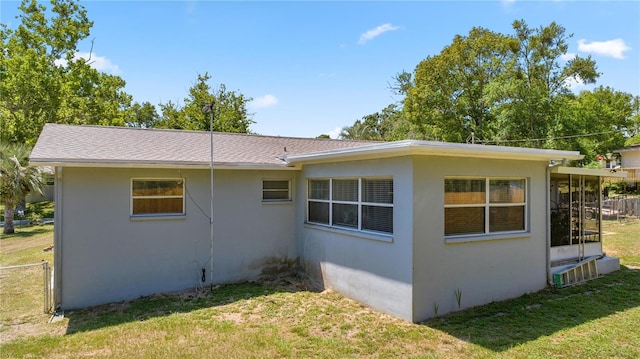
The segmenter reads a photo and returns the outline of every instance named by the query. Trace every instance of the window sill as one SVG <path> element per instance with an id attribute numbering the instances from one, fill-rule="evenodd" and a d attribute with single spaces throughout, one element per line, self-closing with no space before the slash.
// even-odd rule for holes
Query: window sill
<path id="1" fill-rule="evenodd" d="M 452 244 L 467 243 L 489 241 L 500 240 L 523 239 L 528 239 L 532 236 L 530 232 L 508 232 L 504 233 L 495 234 L 469 235 L 464 235 L 445 237 L 445 244 Z"/>
<path id="2" fill-rule="evenodd" d="M 389 243 L 393 243 L 393 235 L 374 232 L 362 231 L 355 230 L 346 228 L 341 228 L 325 225 L 313 223 L 305 222 L 305 228 L 313 229 L 342 235 L 346 235 L 352 237 L 365 239 L 379 241 Z"/>
<path id="3" fill-rule="evenodd" d="M 169 214 L 165 215 L 130 215 L 130 220 L 133 221 L 154 221 L 175 220 L 182 220 L 186 219 L 186 215 L 184 214 Z"/>
<path id="4" fill-rule="evenodd" d="M 262 200 L 262 204 L 265 205 L 289 205 L 293 204 L 293 201 L 291 200 Z"/>

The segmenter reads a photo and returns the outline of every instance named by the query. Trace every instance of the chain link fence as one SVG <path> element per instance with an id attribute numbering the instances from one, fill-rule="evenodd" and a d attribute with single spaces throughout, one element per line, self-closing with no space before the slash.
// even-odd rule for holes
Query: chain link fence
<path id="1" fill-rule="evenodd" d="M 636 196 L 626 196 L 622 195 L 622 196 L 613 197 L 603 200 L 602 207 L 602 218 L 606 220 L 611 220 L 628 221 L 640 219 L 640 197 Z"/>
<path id="2" fill-rule="evenodd" d="M 53 308 L 52 283 L 52 272 L 51 267 L 48 261 L 37 263 L 0 267 L 0 283 L 1 303 L 2 307 L 0 311 L 3 320 L 7 317 L 16 317 L 16 315 L 38 312 L 36 308 L 41 307 L 45 313 L 50 313 Z"/>

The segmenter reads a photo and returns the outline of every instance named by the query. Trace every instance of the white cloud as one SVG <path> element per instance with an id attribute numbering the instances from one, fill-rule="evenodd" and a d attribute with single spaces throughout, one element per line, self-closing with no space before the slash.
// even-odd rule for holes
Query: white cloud
<path id="1" fill-rule="evenodd" d="M 101 56 L 97 56 L 96 54 L 92 54 L 85 52 L 78 52 L 74 54 L 74 60 L 81 59 L 79 58 L 85 59 L 90 66 L 95 69 L 102 72 L 114 74 L 119 74 L 121 72 L 117 64 L 113 64 L 108 58 Z M 68 62 L 64 59 L 58 59 L 54 61 L 54 65 L 61 66 L 66 66 Z"/>
<path id="2" fill-rule="evenodd" d="M 592 53 L 608 56 L 618 59 L 624 59 L 625 57 L 624 52 L 631 50 L 631 48 L 625 43 L 623 39 L 617 38 L 617 39 L 605 41 L 594 41 L 588 44 L 585 39 L 578 40 L 578 50 L 583 52 Z"/>
<path id="3" fill-rule="evenodd" d="M 373 39 L 388 31 L 394 31 L 400 28 L 389 23 L 384 24 L 379 26 L 373 29 L 371 29 L 362 34 L 361 35 L 358 44 L 362 45 L 368 41 Z"/>
<path id="4" fill-rule="evenodd" d="M 252 107 L 259 108 L 264 108 L 272 106 L 277 104 L 279 101 L 276 97 L 270 94 L 266 94 L 266 95 L 256 98 L 251 102 Z"/>
<path id="5" fill-rule="evenodd" d="M 333 139 L 337 139 L 342 131 L 342 127 L 336 127 L 336 128 L 328 133 L 329 137 Z"/>
<path id="6" fill-rule="evenodd" d="M 574 59 L 576 55 L 575 53 L 568 53 L 561 55 L 560 58 L 565 61 L 568 61 Z"/>

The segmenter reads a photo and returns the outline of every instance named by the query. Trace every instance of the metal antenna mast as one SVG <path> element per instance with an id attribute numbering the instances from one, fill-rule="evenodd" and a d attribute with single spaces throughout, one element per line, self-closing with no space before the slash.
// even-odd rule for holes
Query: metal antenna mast
<path id="1" fill-rule="evenodd" d="M 209 113 L 209 117 L 210 147 L 210 161 L 209 165 L 210 173 L 210 241 L 210 272 L 209 276 L 211 289 L 213 289 L 213 255 L 214 229 L 213 225 L 214 217 L 213 219 L 214 203 L 214 169 L 213 171 L 214 162 L 213 143 L 214 145 L 213 136 L 214 108 L 215 101 L 212 101 L 211 103 L 204 106 L 202 112 Z"/>

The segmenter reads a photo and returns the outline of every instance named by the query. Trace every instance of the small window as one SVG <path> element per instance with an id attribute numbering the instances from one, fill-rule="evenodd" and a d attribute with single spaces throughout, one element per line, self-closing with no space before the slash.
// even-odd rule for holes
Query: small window
<path id="1" fill-rule="evenodd" d="M 263 180 L 263 201 L 291 201 L 290 190 L 290 180 Z"/>
<path id="2" fill-rule="evenodd" d="M 139 215 L 143 216 L 148 215 L 179 215 L 184 214 L 184 179 L 132 179 L 131 214 L 135 216 Z"/>

